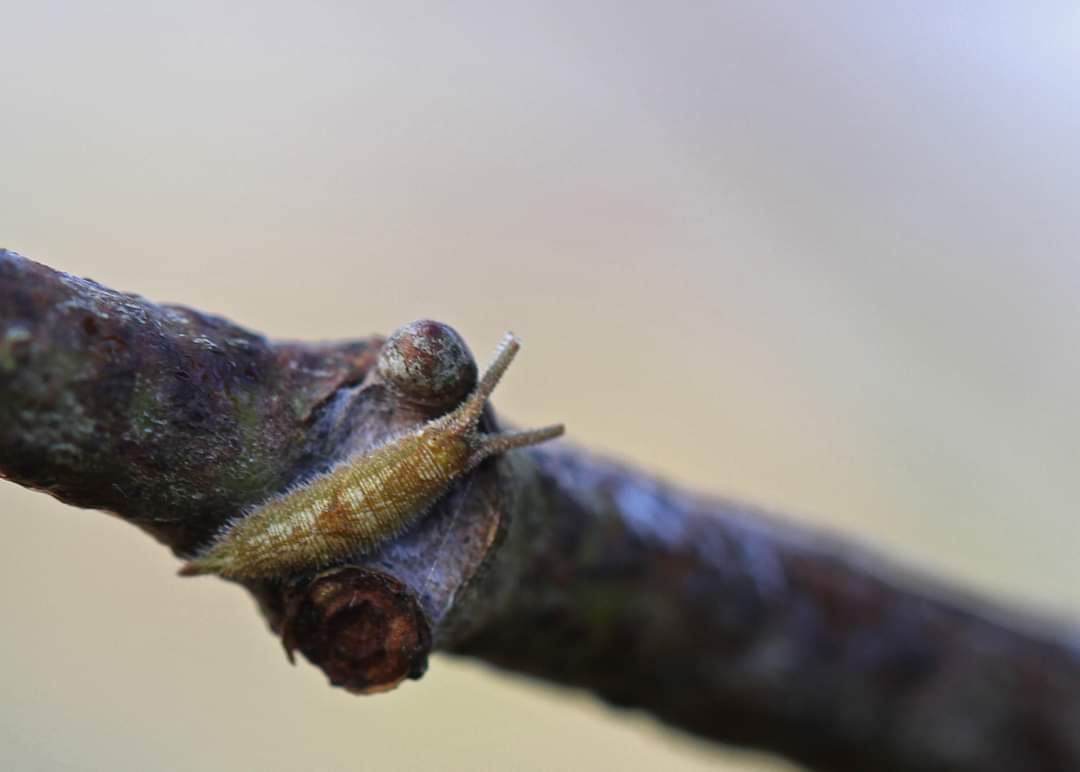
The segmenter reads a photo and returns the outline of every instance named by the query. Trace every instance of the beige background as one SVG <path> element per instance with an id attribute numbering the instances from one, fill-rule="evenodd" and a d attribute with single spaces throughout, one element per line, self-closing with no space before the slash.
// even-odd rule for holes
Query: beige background
<path id="1" fill-rule="evenodd" d="M 0 244 L 57 267 L 162 301 L 187 302 L 280 337 L 358 337 L 424 315 L 452 322 L 483 359 L 508 326 L 527 344 L 495 402 L 522 425 L 565 420 L 573 441 L 633 461 L 695 488 L 736 495 L 872 543 L 906 563 L 1047 614 L 1080 621 L 1080 479 L 1080 355 L 1080 16 L 1072 3 L 235 3 L 131 1 L 0 3 L 3 63 L 0 72 Z M 708 748 L 583 697 L 438 656 L 426 678 L 387 696 L 361 700 L 330 689 L 311 666 L 290 667 L 242 592 L 212 580 L 178 581 L 176 559 L 130 526 L 0 483 L 0 767 L 6 770 L 777 769 L 759 758 Z"/>

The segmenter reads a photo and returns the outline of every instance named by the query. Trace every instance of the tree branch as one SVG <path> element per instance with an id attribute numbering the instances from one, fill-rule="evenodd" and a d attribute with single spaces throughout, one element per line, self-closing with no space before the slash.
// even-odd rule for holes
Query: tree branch
<path id="1" fill-rule="evenodd" d="M 422 673 L 432 649 L 449 651 L 594 692 L 614 704 L 638 707 L 699 736 L 768 749 L 820 770 L 938 771 L 1080 770 L 1080 645 L 1074 633 L 1034 623 L 889 571 L 867 553 L 727 502 L 694 496 L 560 442 L 487 461 L 448 495 L 419 527 L 377 552 L 315 574 L 247 584 L 290 654 L 298 649 L 338 684 L 359 692 L 379 691 Z M 215 317 L 122 294 L 0 250 L 0 475 L 75 505 L 108 510 L 146 530 L 183 557 L 206 543 L 225 521 L 274 493 L 447 408 L 439 399 L 476 376 L 471 356 L 449 329 L 431 322 L 405 328 L 385 350 L 380 339 L 320 345 L 272 342 Z"/>

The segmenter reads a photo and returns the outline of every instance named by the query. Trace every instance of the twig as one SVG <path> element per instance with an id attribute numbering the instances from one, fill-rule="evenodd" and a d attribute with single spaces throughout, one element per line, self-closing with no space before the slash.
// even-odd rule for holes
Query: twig
<path id="1" fill-rule="evenodd" d="M 727 502 L 697 497 L 561 442 L 488 461 L 454 490 L 418 528 L 377 552 L 317 574 L 247 583 L 289 652 L 299 650 L 342 686 L 361 692 L 382 690 L 423 672 L 430 650 L 442 649 L 594 692 L 614 704 L 643 708 L 669 723 L 708 738 L 765 748 L 821 770 L 999 772 L 1080 770 L 1080 646 L 1074 633 L 1018 617 L 890 571 L 865 552 Z M 449 349 L 424 345 L 451 340 L 449 329 L 433 323 L 408 329 L 405 385 L 375 367 L 381 339 L 322 345 L 274 343 L 218 318 L 118 293 L 0 250 L 0 475 L 75 505 L 108 510 L 143 528 L 184 557 L 206 543 L 225 521 L 268 496 L 446 407 L 425 397 L 460 391 L 468 375 L 440 382 Z"/>

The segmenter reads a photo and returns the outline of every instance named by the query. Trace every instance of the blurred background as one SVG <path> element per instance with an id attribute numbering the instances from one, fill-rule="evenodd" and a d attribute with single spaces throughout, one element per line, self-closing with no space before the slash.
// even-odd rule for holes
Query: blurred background
<path id="1" fill-rule="evenodd" d="M 901 563 L 1042 615 L 1080 622 L 1080 405 L 1080 12 L 1073 3 L 370 3 L 1 2 L 0 245 L 113 287 L 222 314 L 278 338 L 362 337 L 425 316 L 455 324 L 482 361 L 508 327 L 527 345 L 495 401 L 502 414 L 526 426 L 565 420 L 572 441 L 635 463 L 698 490 L 733 495 L 871 544 Z M 333 690 L 310 665 L 291 666 L 242 591 L 213 580 L 177 581 L 178 560 L 133 527 L 0 482 L 0 767 L 6 770 L 787 769 L 768 758 L 706 746 L 586 697 L 440 656 L 424 679 L 382 697 L 358 698 Z"/>

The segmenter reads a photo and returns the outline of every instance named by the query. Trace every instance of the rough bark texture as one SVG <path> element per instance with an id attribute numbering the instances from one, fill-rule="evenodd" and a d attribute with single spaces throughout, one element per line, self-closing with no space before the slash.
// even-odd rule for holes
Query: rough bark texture
<path id="1" fill-rule="evenodd" d="M 643 708 L 665 721 L 705 737 L 768 749 L 820 770 L 1032 772 L 1080 770 L 1080 648 L 1076 634 L 1031 622 L 891 572 L 866 553 L 727 502 L 698 498 L 559 442 L 489 461 L 454 489 L 419 527 L 380 551 L 319 573 L 247 585 L 290 653 L 297 649 L 326 672 L 332 682 L 358 692 L 379 691 L 422 673 L 430 650 L 442 649 L 594 692 L 614 704 Z M 75 505 L 107 510 L 143 528 L 183 557 L 205 543 L 226 520 L 271 494 L 442 410 L 429 382 L 404 387 L 374 369 L 381 339 L 321 345 L 271 342 L 218 318 L 118 293 L 0 250 L 0 475 Z M 447 330 L 424 322 L 395 354 L 432 356 L 426 337 L 446 341 Z M 443 372 L 436 361 L 419 363 L 425 373 Z"/>

